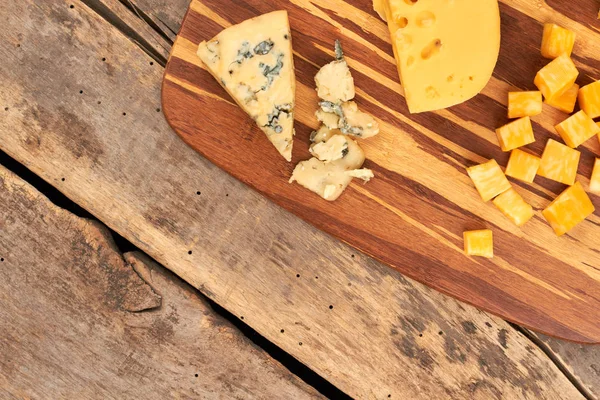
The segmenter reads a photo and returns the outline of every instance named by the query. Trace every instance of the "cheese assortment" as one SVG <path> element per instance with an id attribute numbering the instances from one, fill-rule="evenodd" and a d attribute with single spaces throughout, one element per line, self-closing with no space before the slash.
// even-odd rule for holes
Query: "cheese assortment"
<path id="1" fill-rule="evenodd" d="M 388 24 L 395 58 L 409 111 L 415 113 L 442 109 L 464 102 L 478 94 L 486 85 L 491 77 L 498 58 L 500 46 L 500 14 L 497 0 L 462 0 L 458 1 L 438 0 L 417 1 L 407 0 L 375 0 L 374 7 Z"/>
<path id="2" fill-rule="evenodd" d="M 197 54 L 208 70 L 236 102 L 258 125 L 279 152 L 287 161 L 291 161 L 294 131 L 295 79 L 290 28 L 286 11 L 276 11 L 247 20 L 225 29 L 211 40 L 200 43 Z"/>
<path id="3" fill-rule="evenodd" d="M 321 100 L 315 116 L 323 125 L 311 134 L 310 152 L 314 158 L 298 163 L 293 172 L 290 183 L 295 182 L 319 195 L 326 200 L 333 201 L 339 197 L 354 178 L 358 178 L 368 182 L 374 175 L 371 170 L 361 168 L 365 158 L 364 152 L 353 138 L 368 138 L 379 134 L 379 125 L 373 117 L 359 110 L 357 104 L 352 100 L 355 95 L 354 81 L 344 57 L 341 43 L 336 40 L 335 47 L 336 59 L 319 70 L 315 77 L 317 95 Z"/>

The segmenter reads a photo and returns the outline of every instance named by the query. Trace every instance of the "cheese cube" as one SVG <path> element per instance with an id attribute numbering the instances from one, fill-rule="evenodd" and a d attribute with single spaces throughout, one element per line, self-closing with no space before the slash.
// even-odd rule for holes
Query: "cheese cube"
<path id="1" fill-rule="evenodd" d="M 543 40 L 542 39 L 541 53 L 544 58 L 550 58 L 554 59 L 564 53 L 570 56 L 572 52 L 576 36 L 574 32 L 570 31 L 555 24 L 548 23 L 544 25 Z"/>
<path id="2" fill-rule="evenodd" d="M 575 182 L 580 156 L 580 152 L 551 139 L 549 139 L 543 153 L 538 173 L 539 175 L 549 179 L 569 185 L 573 185 Z"/>
<path id="3" fill-rule="evenodd" d="M 585 86 L 580 89 L 578 94 L 579 104 L 582 110 L 592 118 L 600 117 L 600 80 Z"/>
<path id="4" fill-rule="evenodd" d="M 467 168 L 467 171 L 482 199 L 485 203 L 498 195 L 511 188 L 510 184 L 502 170 L 496 161 L 493 159 L 486 163 Z"/>
<path id="5" fill-rule="evenodd" d="M 525 201 L 517 191 L 513 188 L 511 188 L 494 199 L 493 204 L 508 218 L 518 226 L 522 226 L 532 218 L 534 214 L 533 207 Z"/>
<path id="6" fill-rule="evenodd" d="M 555 128 L 568 146 L 575 148 L 582 144 L 595 135 L 600 134 L 600 128 L 583 110 L 578 112 L 561 123 L 555 126 Z"/>
<path id="7" fill-rule="evenodd" d="M 562 95 L 551 99 L 546 99 L 545 103 L 564 112 L 569 114 L 573 112 L 576 104 L 579 91 L 579 85 L 575 84 Z"/>
<path id="8" fill-rule="evenodd" d="M 474 231 L 467 231 L 463 233 L 465 254 L 471 256 L 478 256 L 488 258 L 493 258 L 494 254 L 493 247 L 493 234 L 491 230 L 478 230 Z"/>
<path id="9" fill-rule="evenodd" d="M 514 149 L 535 142 L 532 125 L 529 117 L 524 117 L 505 125 L 497 129 L 496 132 L 501 149 L 506 152 Z"/>
<path id="10" fill-rule="evenodd" d="M 582 222 L 595 211 L 595 209 L 590 199 L 580 183 L 578 182 L 567 189 L 560 195 L 542 212 L 545 218 L 550 224 L 558 236 L 560 236 L 566 233 Z"/>
<path id="11" fill-rule="evenodd" d="M 509 92 L 508 99 L 508 118 L 512 119 L 530 116 L 535 116 L 541 114 L 543 105 L 541 92 L 537 91 L 529 91 L 527 92 Z"/>
<path id="12" fill-rule="evenodd" d="M 539 168 L 541 160 L 540 158 L 524 151 L 515 148 L 511 153 L 506 170 L 506 175 L 529 183 L 533 182 Z"/>
<path id="13" fill-rule="evenodd" d="M 596 158 L 592 174 L 590 181 L 590 185 L 589 189 L 592 193 L 600 195 L 600 158 Z"/>
<path id="14" fill-rule="evenodd" d="M 563 54 L 542 68 L 537 74 L 534 81 L 535 84 L 542 93 L 546 99 L 550 99 L 562 96 L 566 91 L 572 87 L 578 77 L 579 73 L 569 55 Z"/>

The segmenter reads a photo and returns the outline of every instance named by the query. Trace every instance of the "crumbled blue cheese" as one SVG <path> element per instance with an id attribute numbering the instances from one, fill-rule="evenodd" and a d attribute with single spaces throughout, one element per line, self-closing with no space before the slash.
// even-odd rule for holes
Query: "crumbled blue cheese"
<path id="1" fill-rule="evenodd" d="M 370 181 L 374 176 L 374 174 L 372 170 L 364 168 L 365 169 L 358 169 L 347 171 L 346 170 L 346 174 L 352 177 L 361 179 L 366 182 Z"/>
<path id="2" fill-rule="evenodd" d="M 349 140 L 346 136 L 337 134 L 339 135 L 334 135 L 327 140 L 311 145 L 310 150 L 311 154 L 323 162 L 329 162 L 341 159 L 347 155 L 349 151 Z"/>
<path id="3" fill-rule="evenodd" d="M 322 101 L 319 103 L 320 107 L 316 114 L 317 118 L 330 129 L 338 129 L 344 134 L 360 138 L 367 138 L 375 136 L 379 133 L 379 126 L 377 121 L 370 115 L 359 110 L 357 104 L 353 101 L 351 101 L 340 104 L 327 101 Z"/>
<path id="4" fill-rule="evenodd" d="M 323 197 L 325 200 L 332 201 L 336 200 L 346 188 L 353 178 L 347 171 L 358 170 L 364 162 L 365 156 L 363 151 L 354 140 L 344 137 L 347 141 L 348 146 L 346 155 L 341 158 L 328 162 L 322 161 L 315 157 L 305 161 L 301 161 L 295 168 L 289 183 L 295 182 Z M 334 135 L 328 140 L 334 139 Z"/>
<path id="5" fill-rule="evenodd" d="M 209 71 L 221 84 L 244 111 L 253 118 L 282 156 L 287 160 L 291 160 L 294 130 L 295 80 L 290 29 L 286 11 L 275 11 L 243 22 L 225 29 L 210 41 L 200 43 L 197 54 L 204 63 Z"/>
<path id="6" fill-rule="evenodd" d="M 319 98 L 336 103 L 340 103 L 348 101 L 354 98 L 355 92 L 354 81 L 347 63 L 344 58 L 340 42 L 336 40 L 336 60 L 328 64 L 321 68 L 315 77 L 315 81 Z"/>

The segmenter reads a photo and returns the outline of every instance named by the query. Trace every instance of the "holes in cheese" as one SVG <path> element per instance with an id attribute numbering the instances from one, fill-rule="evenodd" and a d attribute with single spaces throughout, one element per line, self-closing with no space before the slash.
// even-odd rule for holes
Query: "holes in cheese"
<path id="1" fill-rule="evenodd" d="M 558 236 L 560 236 L 568 232 L 584 220 L 595 211 L 594 206 L 580 183 L 578 182 L 567 189 L 552 202 L 542 213 L 545 218 L 550 224 Z"/>
<path id="2" fill-rule="evenodd" d="M 509 159 L 505 174 L 513 178 L 521 180 L 525 182 L 532 183 L 538 171 L 540 165 L 541 159 L 536 156 L 519 149 L 513 150 Z"/>
<path id="3" fill-rule="evenodd" d="M 543 153 L 538 173 L 541 176 L 564 184 L 571 185 L 575 183 L 580 156 L 580 152 L 551 139 L 549 139 Z"/>
<path id="4" fill-rule="evenodd" d="M 574 32 L 570 31 L 555 24 L 548 23 L 544 25 L 543 37 L 541 49 L 541 53 L 543 57 L 553 59 L 565 53 L 569 56 L 571 55 L 573 49 L 576 36 Z"/>
<path id="5" fill-rule="evenodd" d="M 600 195 L 600 158 L 596 158 L 591 178 L 590 179 L 590 183 L 589 188 L 592 193 Z"/>
<path id="6" fill-rule="evenodd" d="M 578 112 L 561 123 L 555 126 L 555 128 L 567 145 L 573 148 L 576 148 L 595 135 L 600 134 L 600 128 L 583 110 Z"/>
<path id="7" fill-rule="evenodd" d="M 532 218 L 534 214 L 533 207 L 525 201 L 519 193 L 513 188 L 511 188 L 498 196 L 493 200 L 493 204 L 509 219 L 518 226 L 522 226 Z"/>
<path id="8" fill-rule="evenodd" d="M 414 113 L 443 109 L 464 102 L 479 93 L 489 81 L 497 61 L 500 45 L 500 16 L 497 0 L 463 0 L 459 1 L 437 0 L 420 1 L 408 0 L 376 0 L 374 5 L 378 12 L 386 16 L 399 72 L 409 110 Z M 448 80 L 448 76 L 453 76 L 453 80 Z"/>
<path id="9" fill-rule="evenodd" d="M 561 96 L 572 87 L 579 74 L 579 72 L 570 57 L 566 54 L 562 54 L 544 67 L 535 76 L 534 83 L 546 99 L 550 99 Z"/>
<path id="10" fill-rule="evenodd" d="M 600 80 L 580 88 L 578 96 L 579 100 L 579 104 L 582 110 L 586 112 L 589 117 L 594 118 L 600 117 Z"/>
<path id="11" fill-rule="evenodd" d="M 534 142 L 535 139 L 531 122 L 529 117 L 524 117 L 505 125 L 497 129 L 496 132 L 501 149 L 506 152 L 514 149 Z"/>
<path id="12" fill-rule="evenodd" d="M 516 118 L 536 116 L 542 113 L 543 104 L 541 91 L 527 91 L 525 92 L 509 92 L 508 99 L 508 118 L 512 119 Z"/>
<path id="13" fill-rule="evenodd" d="M 573 112 L 576 104 L 579 91 L 579 85 L 575 84 L 562 95 L 554 98 L 549 99 L 545 99 L 545 103 L 564 112 L 569 114 Z"/>
<path id="14" fill-rule="evenodd" d="M 493 258 L 494 254 L 493 249 L 493 235 L 492 230 L 485 230 L 467 231 L 463 233 L 464 247 L 465 254 L 471 256 L 478 256 L 488 258 Z"/>
<path id="15" fill-rule="evenodd" d="M 486 202 L 492 199 L 507 190 L 511 188 L 510 184 L 502 170 L 496 161 L 493 159 L 485 163 L 468 168 L 467 169 L 468 175 L 472 180 L 483 201 Z"/>

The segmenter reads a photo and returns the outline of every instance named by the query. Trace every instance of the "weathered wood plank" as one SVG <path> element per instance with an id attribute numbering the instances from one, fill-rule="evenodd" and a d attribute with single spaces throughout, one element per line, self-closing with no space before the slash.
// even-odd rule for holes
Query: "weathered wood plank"
<path id="1" fill-rule="evenodd" d="M 8 108 L 0 122 L 0 147 L 190 283 L 347 393 L 360 398 L 515 398 L 579 398 L 579 393 L 542 352 L 506 323 L 446 297 L 405 278 L 300 221 L 225 174 L 183 144 L 158 113 L 162 68 L 148 66 L 148 57 L 96 15 L 80 7 L 69 9 L 66 1 L 36 2 L 10 2 L 0 12 L 3 20 L 9 21 L 0 28 L 0 102 Z"/>
<path id="2" fill-rule="evenodd" d="M 140 253 L 129 253 L 123 258 L 113 244 L 106 228 L 96 223 L 79 218 L 54 205 L 33 188 L 5 169 L 0 167 L 0 327 L 0 397 L 31 398 L 130 398 L 161 399 L 178 397 L 189 398 L 319 398 L 318 393 L 256 347 L 228 322 L 216 315 L 195 290 Z"/>

